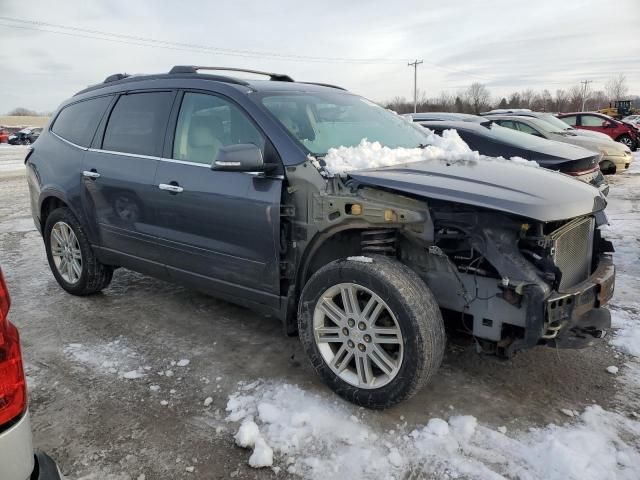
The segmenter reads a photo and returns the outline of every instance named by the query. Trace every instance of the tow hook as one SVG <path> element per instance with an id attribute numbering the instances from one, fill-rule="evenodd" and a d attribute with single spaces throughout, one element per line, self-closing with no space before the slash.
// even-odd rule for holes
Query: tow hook
<path id="1" fill-rule="evenodd" d="M 584 334 L 588 334 L 597 339 L 601 339 L 605 337 L 607 333 L 607 331 L 606 330 L 600 329 L 593 327 L 586 327 L 582 328 L 576 329 L 577 330 Z"/>

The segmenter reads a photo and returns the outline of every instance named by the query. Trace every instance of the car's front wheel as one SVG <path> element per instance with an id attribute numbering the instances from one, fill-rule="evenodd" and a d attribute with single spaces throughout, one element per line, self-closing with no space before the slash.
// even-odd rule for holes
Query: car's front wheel
<path id="1" fill-rule="evenodd" d="M 631 137 L 631 136 L 624 134 L 617 138 L 616 141 L 617 141 L 629 147 L 630 150 L 635 151 L 636 149 L 636 145 L 634 141 Z"/>
<path id="2" fill-rule="evenodd" d="M 300 338 L 313 366 L 326 384 L 345 399 L 367 408 L 387 408 L 410 397 L 429 381 L 441 363 L 445 345 L 445 334 L 441 314 L 435 299 L 425 283 L 409 268 L 395 259 L 373 255 L 369 260 L 337 260 L 320 269 L 310 278 L 302 292 L 298 319 Z"/>
<path id="3" fill-rule="evenodd" d="M 89 241 L 80 224 L 69 208 L 57 208 L 47 218 L 44 230 L 44 239 L 48 262 L 55 278 L 62 288 L 73 295 L 88 295 L 106 288 L 111 281 L 113 273 L 113 268 L 99 262 L 94 254 Z"/>

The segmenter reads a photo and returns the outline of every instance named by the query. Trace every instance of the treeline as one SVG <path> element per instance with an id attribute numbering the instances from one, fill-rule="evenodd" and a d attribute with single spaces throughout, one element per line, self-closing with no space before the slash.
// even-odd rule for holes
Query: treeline
<path id="1" fill-rule="evenodd" d="M 629 95 L 625 75 L 620 75 L 606 82 L 604 90 L 591 90 L 588 85 L 576 85 L 567 90 L 558 89 L 553 93 L 547 89 L 540 91 L 529 89 L 513 92 L 505 97 L 493 97 L 490 91 L 484 84 L 477 82 L 470 85 L 466 90 L 453 94 L 443 92 L 437 97 L 428 97 L 424 92 L 418 91 L 417 112 L 439 111 L 477 114 L 483 111 L 499 108 L 526 108 L 537 111 L 561 112 L 578 111 L 582 110 L 584 100 L 584 109 L 592 111 L 607 107 L 614 99 L 633 100 L 633 107 L 640 108 L 640 96 L 634 95 Z M 408 99 L 404 97 L 396 97 L 384 103 L 385 107 L 400 113 L 410 113 L 414 111 L 413 99 Z"/>

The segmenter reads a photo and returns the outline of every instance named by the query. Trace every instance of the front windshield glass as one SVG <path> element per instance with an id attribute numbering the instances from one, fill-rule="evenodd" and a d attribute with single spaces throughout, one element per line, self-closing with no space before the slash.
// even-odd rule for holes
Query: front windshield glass
<path id="1" fill-rule="evenodd" d="M 555 125 L 549 122 L 545 119 L 535 118 L 528 118 L 529 121 L 535 126 L 540 129 L 550 133 L 562 133 L 567 129 Z M 565 123 L 562 120 L 561 123 Z"/>
<path id="2" fill-rule="evenodd" d="M 551 114 L 547 114 L 542 117 L 542 120 L 554 126 L 558 130 L 560 131 L 573 130 L 573 127 L 572 127 L 553 115 Z"/>
<path id="3" fill-rule="evenodd" d="M 501 126 L 496 123 L 490 122 L 492 123 L 483 123 L 482 126 L 488 129 L 487 135 L 502 142 L 525 149 L 534 150 L 548 148 L 549 144 L 549 140 L 540 137 Z"/>
<path id="4" fill-rule="evenodd" d="M 311 153 L 317 156 L 324 156 L 329 149 L 342 146 L 351 147 L 356 146 L 365 138 L 371 142 L 378 142 L 390 148 L 404 147 L 413 148 L 426 144 L 428 140 L 428 133 L 420 127 L 411 123 L 410 119 L 406 119 L 387 110 L 359 96 L 338 92 L 294 92 L 278 93 L 268 92 L 259 97 L 262 104 L 288 131 L 296 139 Z"/>

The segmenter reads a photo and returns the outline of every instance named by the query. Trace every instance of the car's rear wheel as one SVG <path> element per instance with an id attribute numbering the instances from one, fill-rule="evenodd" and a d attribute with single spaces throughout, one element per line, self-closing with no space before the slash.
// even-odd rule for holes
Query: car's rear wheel
<path id="1" fill-rule="evenodd" d="M 44 230 L 45 247 L 49 264 L 54 276 L 62 288 L 73 295 L 87 295 L 100 291 L 110 283 L 113 273 L 113 268 L 99 262 L 95 256 L 87 237 L 78 221 L 68 208 L 63 207 L 53 211 L 47 218 Z"/>
<path id="2" fill-rule="evenodd" d="M 636 151 L 636 145 L 634 141 L 631 137 L 631 136 L 624 134 L 617 138 L 616 141 L 617 141 L 629 147 L 632 151 Z"/>
<path id="3" fill-rule="evenodd" d="M 372 261 L 337 260 L 327 265 L 314 274 L 303 289 L 298 316 L 300 338 L 313 366 L 326 384 L 345 399 L 368 408 L 387 408 L 410 397 L 429 381 L 441 363 L 445 344 L 445 336 L 442 318 L 436 300 L 426 285 L 411 269 L 394 259 L 372 255 Z"/>

